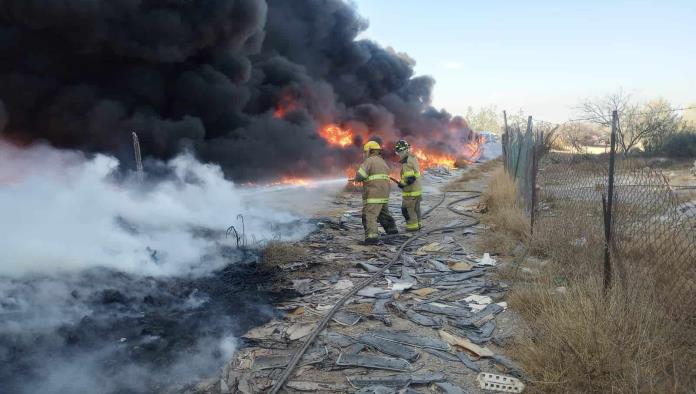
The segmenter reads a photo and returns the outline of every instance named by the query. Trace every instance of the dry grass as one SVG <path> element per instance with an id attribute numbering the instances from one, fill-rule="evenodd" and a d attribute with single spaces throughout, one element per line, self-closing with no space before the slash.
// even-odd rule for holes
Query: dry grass
<path id="1" fill-rule="evenodd" d="M 529 326 L 532 336 L 520 339 L 514 346 L 512 356 L 523 365 L 531 383 L 529 392 L 560 393 L 564 392 L 579 393 L 635 393 L 692 392 L 694 385 L 693 370 L 694 366 L 693 336 L 689 339 L 679 325 L 672 324 L 655 296 L 642 291 L 636 292 L 617 286 L 604 298 L 599 278 L 589 278 L 584 281 L 571 284 L 563 295 L 555 290 L 552 283 L 540 283 L 516 289 L 509 297 L 510 306 L 522 315 Z"/>
<path id="2" fill-rule="evenodd" d="M 633 223 L 616 222 L 615 241 L 620 251 L 612 257 L 615 271 L 614 285 L 605 296 L 602 285 L 603 228 L 598 205 L 563 199 L 552 201 L 552 211 L 538 221 L 532 240 L 527 233 L 528 219 L 518 207 L 515 186 L 502 170 L 496 170 L 482 198 L 489 210 L 482 220 L 492 228 L 483 238 L 482 245 L 488 251 L 510 252 L 511 246 L 521 242 L 529 242 L 531 253 L 545 258 L 545 264 L 534 264 L 531 258 L 521 264 L 531 269 L 523 270 L 515 264 L 501 268 L 501 277 L 512 285 L 508 298 L 511 308 L 525 320 L 529 335 L 518 338 L 508 354 L 522 365 L 529 383 L 528 393 L 696 393 L 696 307 L 692 301 L 696 298 L 696 262 L 683 266 L 683 259 L 670 261 L 665 250 L 677 250 L 679 255 L 694 253 L 690 239 L 665 223 L 661 242 L 648 244 L 642 237 L 630 237 L 621 230 L 626 229 L 629 235 L 634 234 Z M 637 218 L 635 214 L 623 212 L 624 217 Z M 650 206 L 640 209 L 650 213 Z"/>
<path id="3" fill-rule="evenodd" d="M 269 266 L 275 266 L 300 261 L 308 255 L 308 251 L 303 247 L 295 243 L 274 240 L 267 243 L 261 254 L 263 264 Z"/>
<path id="4" fill-rule="evenodd" d="M 466 190 L 469 182 L 473 180 L 480 179 L 482 175 L 489 172 L 498 167 L 502 167 L 502 162 L 500 158 L 487 161 L 481 164 L 470 168 L 458 179 L 445 186 L 443 190 L 446 191 Z"/>
<path id="5" fill-rule="evenodd" d="M 482 218 L 482 222 L 490 227 L 490 231 L 481 240 L 481 246 L 487 251 L 493 251 L 507 253 L 519 242 L 527 242 L 529 235 L 529 220 L 519 206 L 516 185 L 500 166 L 492 174 L 488 185 L 481 198 L 482 202 L 487 206 L 487 214 Z"/>

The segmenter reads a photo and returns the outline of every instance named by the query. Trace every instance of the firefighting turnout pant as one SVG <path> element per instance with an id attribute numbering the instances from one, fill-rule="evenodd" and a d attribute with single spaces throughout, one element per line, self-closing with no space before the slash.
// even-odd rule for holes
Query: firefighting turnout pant
<path id="1" fill-rule="evenodd" d="M 365 232 L 365 239 L 375 239 L 379 237 L 378 228 L 378 224 L 381 225 L 388 234 L 394 234 L 398 232 L 396 224 L 388 209 L 388 203 L 363 203 L 362 222 Z"/>
<path id="2" fill-rule="evenodd" d="M 422 196 L 402 196 L 402 213 L 406 222 L 406 231 L 416 231 L 422 228 L 421 205 Z"/>

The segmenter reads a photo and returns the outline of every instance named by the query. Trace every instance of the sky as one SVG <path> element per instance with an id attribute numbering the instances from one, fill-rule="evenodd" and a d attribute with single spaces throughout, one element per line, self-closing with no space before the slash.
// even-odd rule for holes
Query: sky
<path id="1" fill-rule="evenodd" d="M 520 109 L 536 118 L 553 122 L 560 122 L 578 115 L 576 107 L 583 100 L 597 98 L 622 89 L 641 101 L 661 97 L 677 105 L 696 104 L 696 0 L 638 1 L 529 1 L 399 0 L 354 0 L 360 14 L 370 22 L 370 27 L 361 37 L 371 39 L 409 55 L 416 60 L 416 72 L 420 75 L 430 75 L 437 80 L 432 104 L 456 114 L 463 114 L 469 106 L 477 107 L 494 105 L 502 111 L 516 112 Z"/>

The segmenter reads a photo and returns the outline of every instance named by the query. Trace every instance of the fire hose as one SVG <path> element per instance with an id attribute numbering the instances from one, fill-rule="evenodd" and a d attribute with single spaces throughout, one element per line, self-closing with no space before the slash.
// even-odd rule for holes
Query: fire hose
<path id="1" fill-rule="evenodd" d="M 298 363 L 319 334 L 324 330 L 328 323 L 335 314 L 347 301 L 361 290 L 379 278 L 398 261 L 405 248 L 414 241 L 422 237 L 435 233 L 462 229 L 479 224 L 479 220 L 474 216 L 456 209 L 452 206 L 459 203 L 480 197 L 480 191 L 474 191 L 462 190 L 460 191 L 450 191 L 450 193 L 473 193 L 472 195 L 452 201 L 447 205 L 447 209 L 457 214 L 471 219 L 471 222 L 453 226 L 445 226 L 429 230 L 410 237 L 402 243 L 390 261 L 371 276 L 351 289 L 348 293 L 339 299 L 338 301 L 320 321 L 317 326 L 311 333 L 300 349 L 295 353 L 282 374 L 268 393 L 272 394 L 277 394 L 284 385 L 289 377 L 296 367 Z M 446 191 L 439 202 L 425 212 L 423 217 L 426 217 L 446 200 Z"/>

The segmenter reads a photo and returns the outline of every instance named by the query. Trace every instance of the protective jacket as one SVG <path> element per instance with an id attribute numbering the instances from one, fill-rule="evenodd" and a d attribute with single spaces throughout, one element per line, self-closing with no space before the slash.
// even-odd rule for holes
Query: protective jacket
<path id="1" fill-rule="evenodd" d="M 363 190 L 363 199 L 366 204 L 387 204 L 389 199 L 390 186 L 389 173 L 389 167 L 382 157 L 377 154 L 373 154 L 365 159 L 358 169 L 355 179 L 364 183 Z"/>
<path id="2" fill-rule="evenodd" d="M 402 162 L 401 171 L 401 178 L 400 183 L 404 197 L 414 197 L 422 195 L 421 176 L 419 168 L 419 164 L 417 160 L 413 155 L 409 154 Z"/>

